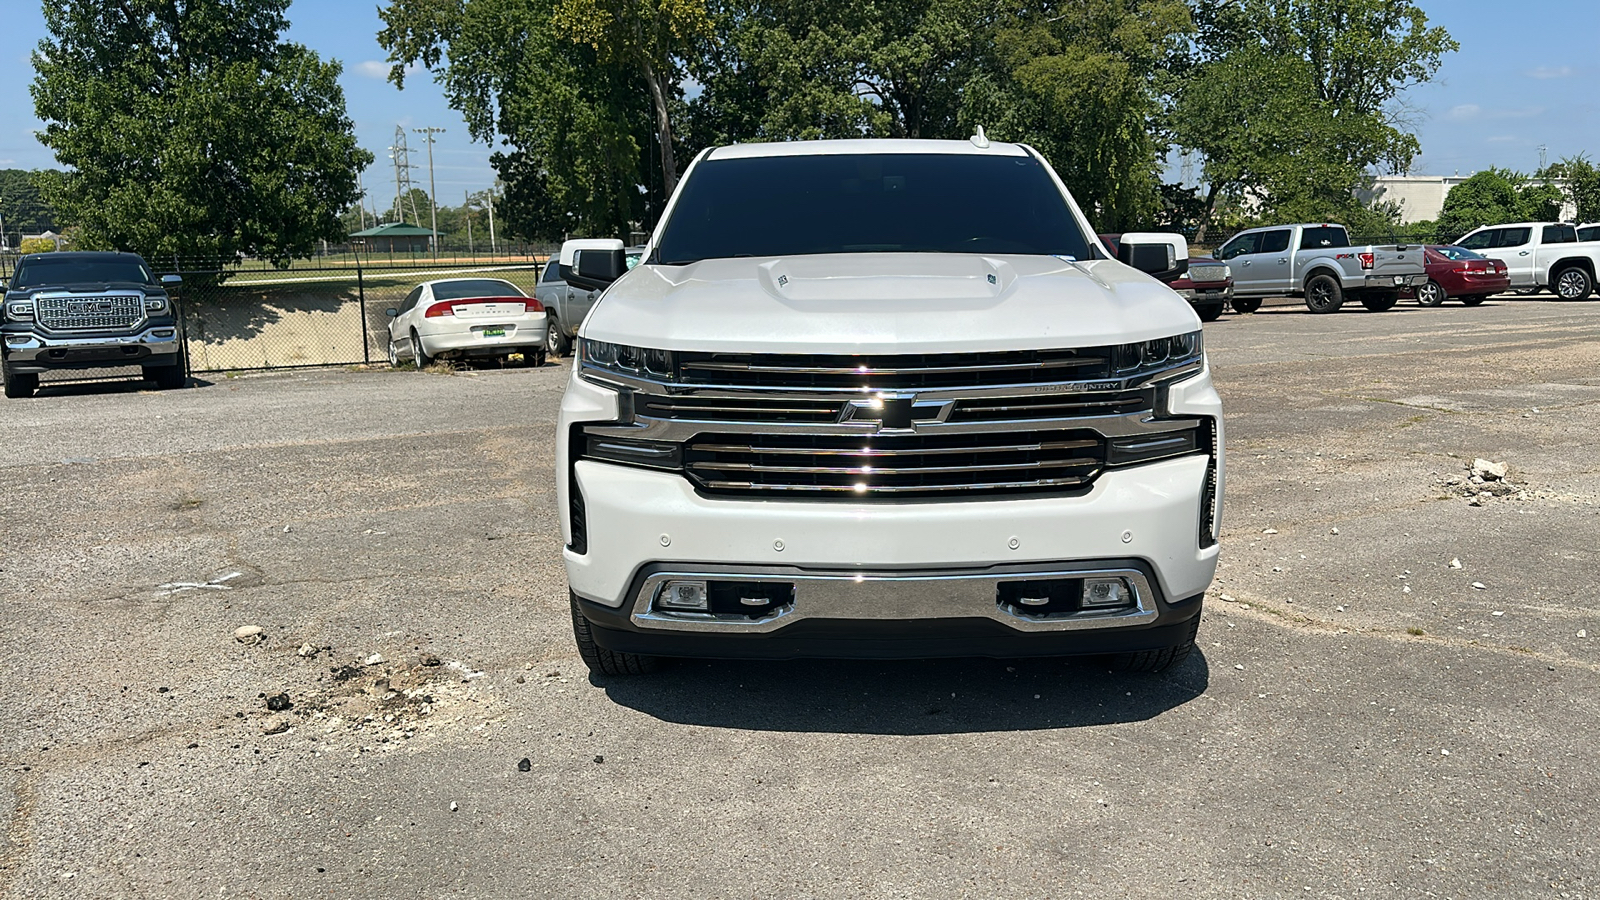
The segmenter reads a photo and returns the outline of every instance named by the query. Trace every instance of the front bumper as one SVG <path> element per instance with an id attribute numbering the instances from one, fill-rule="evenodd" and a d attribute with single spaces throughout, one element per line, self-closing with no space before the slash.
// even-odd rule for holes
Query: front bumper
<path id="1" fill-rule="evenodd" d="M 1178 289 L 1176 292 L 1192 304 L 1225 303 L 1232 299 L 1233 293 L 1233 286 L 1229 284 L 1221 287 L 1197 287 Z"/>
<path id="2" fill-rule="evenodd" d="M 181 340 L 176 323 L 156 320 L 149 323 L 140 331 L 129 335 L 64 337 L 41 333 L 25 323 L 10 323 L 0 330 L 0 355 L 7 370 L 14 373 L 41 373 L 55 370 L 140 365 L 176 365 L 181 359 Z"/>

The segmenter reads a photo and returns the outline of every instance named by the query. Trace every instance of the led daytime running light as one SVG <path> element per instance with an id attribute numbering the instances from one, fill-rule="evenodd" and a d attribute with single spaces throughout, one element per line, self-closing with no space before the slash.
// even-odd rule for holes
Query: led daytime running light
<path id="1" fill-rule="evenodd" d="M 596 368 L 642 378 L 665 381 L 676 380 L 676 358 L 671 351 L 579 338 L 579 356 L 582 363 Z"/>

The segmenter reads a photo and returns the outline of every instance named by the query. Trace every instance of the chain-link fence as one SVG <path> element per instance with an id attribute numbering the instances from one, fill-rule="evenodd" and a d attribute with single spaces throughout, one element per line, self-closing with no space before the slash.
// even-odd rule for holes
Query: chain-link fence
<path id="1" fill-rule="evenodd" d="M 398 307 L 413 288 L 426 281 L 463 276 L 490 277 L 509 281 L 531 297 L 543 265 L 540 258 L 488 265 L 404 267 L 336 266 L 243 272 L 179 271 L 185 282 L 176 293 L 183 318 L 190 372 L 201 373 L 299 368 L 356 364 L 385 361 L 389 337 L 387 309 Z"/>

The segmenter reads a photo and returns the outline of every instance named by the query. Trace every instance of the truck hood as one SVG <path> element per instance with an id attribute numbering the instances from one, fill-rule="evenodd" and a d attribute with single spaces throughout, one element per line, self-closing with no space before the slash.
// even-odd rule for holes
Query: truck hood
<path id="1" fill-rule="evenodd" d="M 683 266 L 639 265 L 605 291 L 580 330 L 584 337 L 630 345 L 692 351 L 808 353 L 922 353 L 1087 347 L 1135 342 L 1199 330 L 1199 320 L 1187 303 L 1154 279 L 1110 259 L 1071 263 L 1055 257 L 896 253 L 862 253 L 761 258 L 710 259 Z"/>

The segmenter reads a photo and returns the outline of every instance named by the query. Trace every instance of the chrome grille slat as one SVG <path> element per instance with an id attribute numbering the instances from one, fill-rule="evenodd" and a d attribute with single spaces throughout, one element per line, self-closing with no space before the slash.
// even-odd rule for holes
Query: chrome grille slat
<path id="1" fill-rule="evenodd" d="M 844 475 L 881 475 L 938 474 L 1035 469 L 1097 465 L 1098 460 L 1090 458 L 1069 459 L 959 466 L 931 466 L 907 468 L 864 466 L 856 467 L 794 466 L 733 462 L 698 462 L 690 464 L 690 470 L 743 471 L 774 473 L 839 474 Z"/>
<path id="2" fill-rule="evenodd" d="M 767 449 L 753 444 L 725 444 L 697 445 L 697 449 L 711 452 L 766 453 L 780 453 L 788 455 L 813 455 L 869 457 L 875 458 L 908 455 L 933 455 L 966 454 L 1082 449 L 1097 446 L 1099 442 L 1094 440 L 1074 440 L 1001 445 L 936 448 L 911 451 L 889 448 L 836 449 L 798 448 Z"/>
<path id="3" fill-rule="evenodd" d="M 846 493 L 857 496 L 867 495 L 917 493 L 935 493 L 951 491 L 987 491 L 991 492 L 1057 489 L 1081 487 L 1089 483 L 1090 478 L 1072 476 L 1068 477 L 1019 481 L 938 484 L 914 486 L 890 486 L 876 485 L 864 490 L 844 485 L 802 485 L 720 481 L 706 482 L 706 488 L 719 491 L 813 493 Z"/>
<path id="4" fill-rule="evenodd" d="M 41 293 L 34 297 L 37 320 L 44 328 L 57 331 L 81 331 L 103 329 L 123 329 L 135 325 L 144 318 L 144 295 L 135 293 L 78 295 Z"/>
<path id="5" fill-rule="evenodd" d="M 1016 492 L 1080 488 L 1090 483 L 1105 466 L 1106 444 L 1102 437 L 1079 428 L 1054 433 L 991 431 L 949 434 L 824 434 L 774 431 L 757 434 L 704 434 L 690 440 L 684 445 L 684 472 L 703 491 L 747 496 L 768 493 L 862 498 L 951 495 L 955 492 Z"/>

